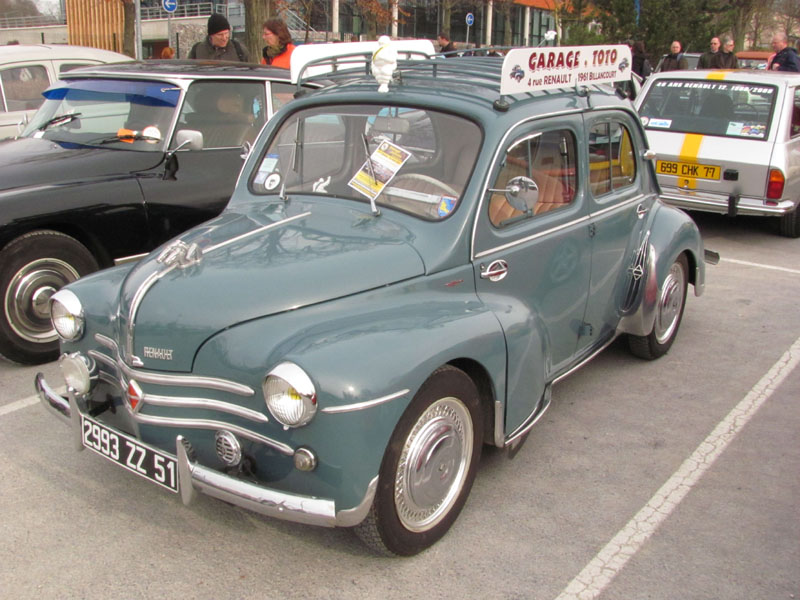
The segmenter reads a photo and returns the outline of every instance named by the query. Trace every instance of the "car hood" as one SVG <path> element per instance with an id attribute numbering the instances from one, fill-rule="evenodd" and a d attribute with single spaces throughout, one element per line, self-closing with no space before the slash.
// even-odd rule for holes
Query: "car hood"
<path id="1" fill-rule="evenodd" d="M 155 251 L 128 275 L 121 291 L 120 306 L 120 346 L 140 358 L 145 368 L 170 371 L 191 371 L 194 357 L 202 344 L 216 333 L 247 321 L 336 299 L 408 279 L 425 273 L 423 261 L 413 245 L 413 236 L 407 229 L 383 216 L 376 217 L 352 208 L 352 202 L 323 200 L 306 203 L 293 200 L 289 205 L 271 203 L 266 206 L 237 207 Z"/>
<path id="2" fill-rule="evenodd" d="M 107 148 L 69 146 L 45 139 L 28 138 L 0 142 L 0 191 L 20 188 L 62 184 L 91 179 L 126 176 L 131 173 L 156 167 L 163 159 L 164 154 L 160 152 L 145 152 L 118 150 Z"/>

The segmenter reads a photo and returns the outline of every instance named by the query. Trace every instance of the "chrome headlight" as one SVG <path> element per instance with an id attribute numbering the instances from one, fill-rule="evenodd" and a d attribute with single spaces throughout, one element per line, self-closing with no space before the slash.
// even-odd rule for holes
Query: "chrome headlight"
<path id="1" fill-rule="evenodd" d="M 85 320 L 83 308 L 81 303 L 77 296 L 71 291 L 66 289 L 62 289 L 55 293 L 51 299 L 51 320 L 56 331 L 61 339 L 65 341 L 74 341 L 79 339 L 83 336 Z"/>
<path id="2" fill-rule="evenodd" d="M 266 404 L 270 412 L 276 420 L 286 427 L 301 427 L 312 420 L 317 410 L 317 403 L 316 392 L 311 380 L 303 370 L 293 363 L 286 362 L 278 365 L 267 375 L 262 386 Z"/>

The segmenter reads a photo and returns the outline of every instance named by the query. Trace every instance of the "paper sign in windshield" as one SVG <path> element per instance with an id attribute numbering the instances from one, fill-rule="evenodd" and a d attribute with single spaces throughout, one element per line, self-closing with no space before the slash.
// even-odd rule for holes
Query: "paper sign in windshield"
<path id="1" fill-rule="evenodd" d="M 382 141 L 377 148 L 348 183 L 350 187 L 372 200 L 378 197 L 389 182 L 396 174 L 402 166 L 411 156 L 410 152 L 388 141 Z"/>
<path id="2" fill-rule="evenodd" d="M 518 48 L 510 50 L 505 57 L 502 68 L 501 94 L 515 94 L 540 90 L 573 87 L 577 85 L 586 85 L 631 80 L 631 49 L 625 45 L 611 45 L 609 46 L 577 46 Z"/>

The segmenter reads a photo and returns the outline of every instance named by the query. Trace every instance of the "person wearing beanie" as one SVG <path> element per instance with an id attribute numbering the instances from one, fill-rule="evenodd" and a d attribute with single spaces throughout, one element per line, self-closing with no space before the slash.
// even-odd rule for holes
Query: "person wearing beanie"
<path id="1" fill-rule="evenodd" d="M 290 68 L 290 58 L 295 46 L 292 42 L 291 35 L 284 21 L 278 18 L 273 18 L 264 22 L 262 26 L 262 38 L 266 44 L 262 51 L 262 57 L 261 64 L 288 69 Z"/>
<path id="2" fill-rule="evenodd" d="M 189 58 L 193 59 L 248 62 L 247 50 L 231 37 L 231 27 L 226 17 L 218 13 L 214 13 L 209 17 L 207 27 L 208 36 L 205 40 L 195 44 L 190 51 Z"/>

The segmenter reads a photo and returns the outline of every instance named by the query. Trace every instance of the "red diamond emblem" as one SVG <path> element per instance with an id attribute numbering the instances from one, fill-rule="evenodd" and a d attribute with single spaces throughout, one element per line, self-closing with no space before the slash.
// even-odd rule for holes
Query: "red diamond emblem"
<path id="1" fill-rule="evenodd" d="M 128 385 L 128 400 L 132 410 L 135 410 L 140 401 L 144 400 L 144 394 L 139 385 L 135 380 L 131 380 Z"/>

